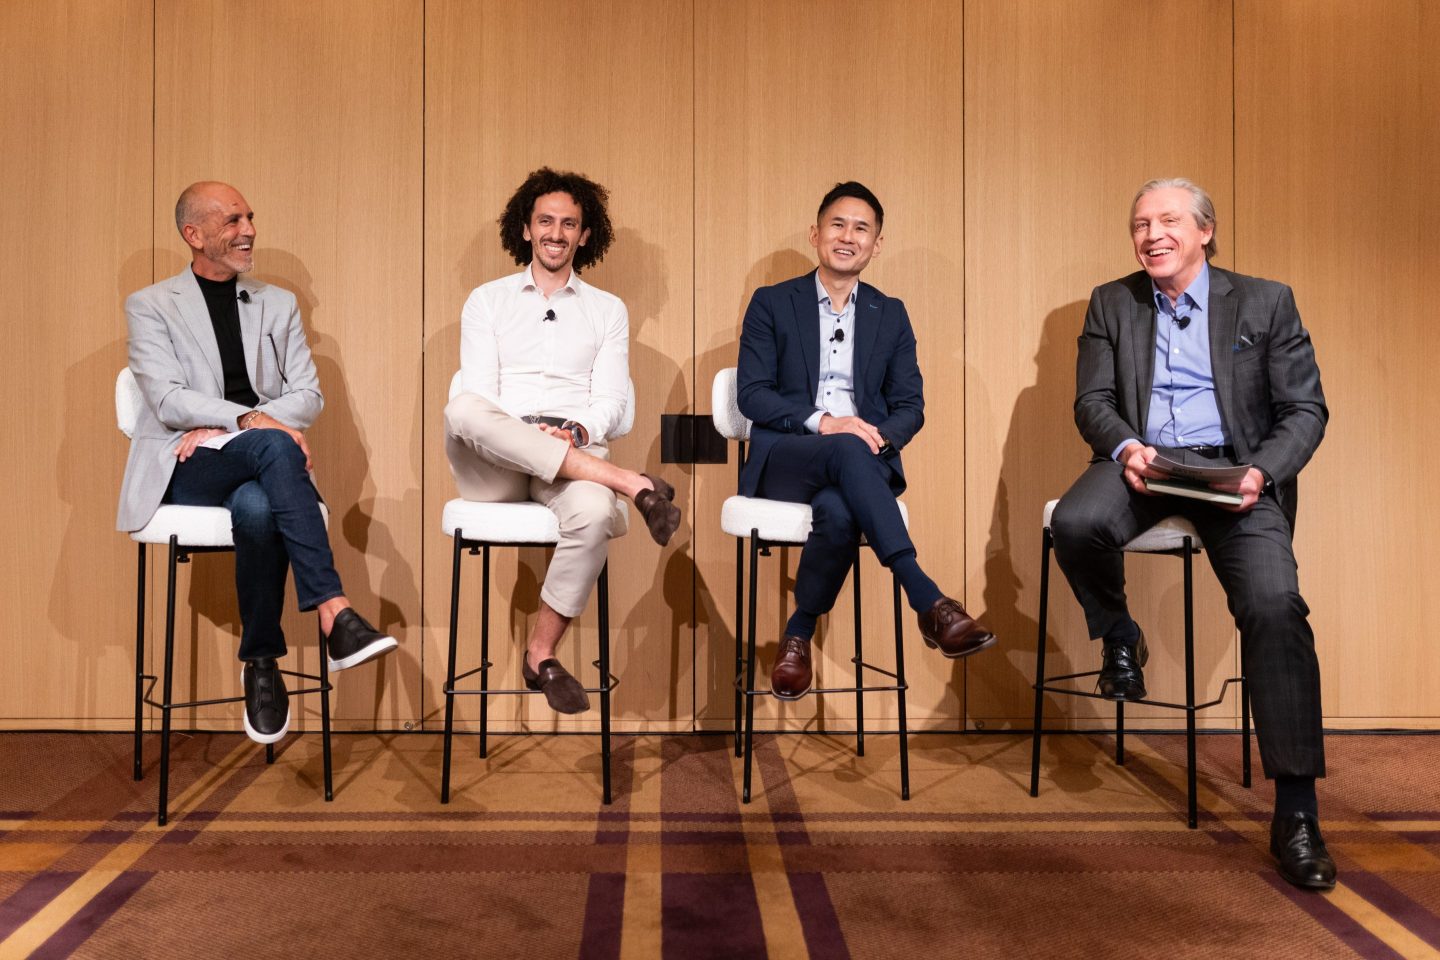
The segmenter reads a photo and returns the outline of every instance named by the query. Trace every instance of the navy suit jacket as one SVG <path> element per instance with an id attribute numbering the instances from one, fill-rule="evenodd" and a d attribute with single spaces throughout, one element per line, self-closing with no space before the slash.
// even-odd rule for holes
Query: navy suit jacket
<path id="1" fill-rule="evenodd" d="M 755 496 L 771 449 L 779 438 L 788 434 L 806 435 L 805 421 L 815 413 L 820 361 L 819 305 L 814 272 L 755 291 L 744 318 L 739 349 L 737 396 L 740 412 L 753 423 L 750 452 L 740 478 L 740 496 Z M 881 455 L 892 468 L 891 486 L 897 495 L 906 488 L 899 452 L 924 425 L 923 380 L 916 360 L 916 339 L 903 303 L 861 281 L 856 298 L 853 384 L 858 417 L 875 426 L 891 446 Z"/>

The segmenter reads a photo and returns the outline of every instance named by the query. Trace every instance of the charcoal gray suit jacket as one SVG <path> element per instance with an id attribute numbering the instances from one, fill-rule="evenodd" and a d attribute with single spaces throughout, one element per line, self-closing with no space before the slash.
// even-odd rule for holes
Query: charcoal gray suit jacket
<path id="1" fill-rule="evenodd" d="M 126 301 L 129 364 L 146 402 L 135 427 L 120 496 L 117 528 L 129 532 L 145 527 L 161 503 L 176 465 L 175 451 L 184 433 L 197 427 L 217 427 L 236 432 L 238 419 L 248 408 L 226 400 L 221 359 L 207 305 L 189 265 L 177 275 L 132 294 Z M 261 401 L 258 409 L 295 429 L 307 429 L 324 406 L 318 379 L 293 293 L 241 275 L 237 282 L 237 295 L 243 291 L 249 299 L 238 304 L 242 343 L 251 385 Z"/>
<path id="2" fill-rule="evenodd" d="M 1310 336 L 1302 324 L 1290 288 L 1282 283 L 1237 274 L 1211 266 L 1209 304 L 1210 355 L 1220 418 L 1240 460 L 1260 468 L 1273 483 L 1278 498 L 1293 526 L 1296 476 L 1313 455 L 1324 434 L 1328 414 Z M 1107 459 L 1126 438 L 1144 439 L 1154 372 L 1156 313 L 1149 276 L 1143 270 L 1093 290 L 1079 342 L 1075 412 L 1076 425 L 1098 459 Z"/>

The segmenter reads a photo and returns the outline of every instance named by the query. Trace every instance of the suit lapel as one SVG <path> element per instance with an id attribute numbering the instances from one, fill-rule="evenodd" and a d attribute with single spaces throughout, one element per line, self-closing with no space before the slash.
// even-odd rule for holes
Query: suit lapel
<path id="1" fill-rule="evenodd" d="M 216 339 L 206 303 L 191 270 L 187 267 L 172 279 L 171 287 L 183 325 L 211 369 L 219 396 L 224 395 L 224 383 L 223 370 Z"/>
<path id="2" fill-rule="evenodd" d="M 1211 268 L 1208 310 L 1210 353 L 1217 406 L 1223 423 L 1231 422 L 1227 414 L 1231 407 L 1233 387 L 1233 359 L 1237 330 L 1237 301 L 1232 295 L 1233 285 L 1226 274 L 1217 268 Z"/>
<path id="3" fill-rule="evenodd" d="M 1156 313 L 1151 294 L 1149 278 L 1142 275 L 1139 288 L 1135 289 L 1130 327 L 1131 347 L 1135 359 L 1136 377 L 1135 409 L 1139 412 L 1139 428 L 1143 437 L 1148 425 L 1148 408 L 1153 387 Z"/>
<path id="4" fill-rule="evenodd" d="M 852 381 L 856 411 L 861 409 L 862 395 L 869 364 L 874 356 L 874 346 L 880 327 L 883 313 L 874 290 L 864 283 L 858 283 L 854 317 L 855 339 L 853 358 Z"/>
<path id="5" fill-rule="evenodd" d="M 237 303 L 241 336 L 248 377 L 252 387 L 258 391 L 258 363 L 263 315 L 263 300 L 259 297 L 261 284 L 242 276 L 237 281 L 237 295 L 243 291 L 247 296 Z"/>
<path id="6" fill-rule="evenodd" d="M 796 332 L 802 347 L 802 354 L 806 367 L 808 395 L 812 400 L 817 394 L 820 349 L 819 332 L 819 304 L 815 288 L 815 271 L 798 281 L 791 294 Z"/>

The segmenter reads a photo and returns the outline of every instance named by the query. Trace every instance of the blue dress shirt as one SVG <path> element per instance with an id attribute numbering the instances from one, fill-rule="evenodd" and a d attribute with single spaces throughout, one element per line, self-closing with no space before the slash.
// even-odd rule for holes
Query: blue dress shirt
<path id="1" fill-rule="evenodd" d="M 855 416 L 853 368 L 855 333 L 854 315 L 859 283 L 853 287 L 842 310 L 836 312 L 817 272 L 815 279 L 819 309 L 821 352 L 816 401 L 817 411 L 805 420 L 805 426 L 812 433 L 818 433 L 820 422 L 826 412 L 836 417 Z"/>

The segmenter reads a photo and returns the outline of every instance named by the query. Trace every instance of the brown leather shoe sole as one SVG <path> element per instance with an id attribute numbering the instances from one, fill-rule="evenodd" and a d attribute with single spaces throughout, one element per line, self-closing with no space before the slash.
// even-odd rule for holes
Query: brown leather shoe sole
<path id="1" fill-rule="evenodd" d="M 983 639 L 956 652 L 950 652 L 945 650 L 936 642 L 922 635 L 922 639 L 928 647 L 939 650 L 940 654 L 948 659 L 959 659 L 967 657 L 982 651 L 994 645 L 997 639 L 995 635 L 984 631 L 981 635 Z"/>

